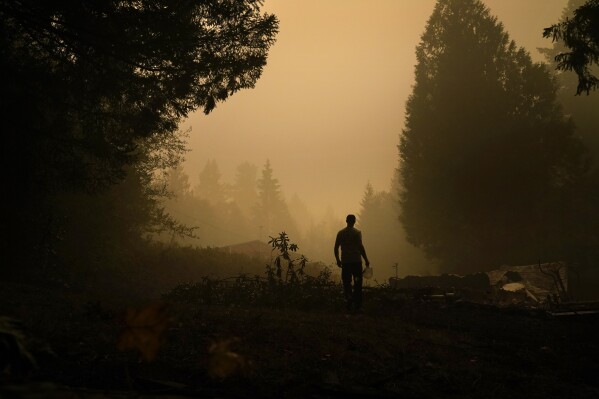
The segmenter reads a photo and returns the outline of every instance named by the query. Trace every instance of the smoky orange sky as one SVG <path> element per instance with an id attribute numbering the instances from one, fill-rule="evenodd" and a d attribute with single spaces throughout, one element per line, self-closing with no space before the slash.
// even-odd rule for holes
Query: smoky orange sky
<path id="1" fill-rule="evenodd" d="M 256 164 L 260 171 L 268 158 L 288 200 L 296 192 L 318 219 L 329 206 L 337 216 L 359 212 L 359 204 L 367 183 L 371 182 L 376 190 L 388 190 L 394 169 L 398 166 L 397 146 L 404 122 L 404 108 L 413 84 L 415 49 L 435 4 L 436 0 L 266 0 L 263 10 L 276 15 L 280 22 L 280 31 L 268 57 L 268 63 L 255 88 L 237 93 L 207 116 L 200 112 L 193 113 L 182 125 L 181 129 L 192 128 L 188 142 L 190 150 L 184 165 L 193 185 L 197 183 L 199 173 L 209 159 L 217 160 L 224 182 L 233 182 L 236 166 L 245 160 Z M 535 60 L 543 60 L 535 48 L 551 46 L 551 41 L 542 37 L 543 28 L 558 20 L 567 0 L 484 0 L 493 15 L 497 16 L 518 46 L 525 47 Z"/>

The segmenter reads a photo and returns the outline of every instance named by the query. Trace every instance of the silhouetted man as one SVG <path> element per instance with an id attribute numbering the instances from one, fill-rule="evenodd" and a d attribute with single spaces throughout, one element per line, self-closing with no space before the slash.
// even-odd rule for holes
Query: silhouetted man
<path id="1" fill-rule="evenodd" d="M 362 256 L 364 259 L 367 268 L 370 265 L 362 241 L 362 235 L 360 230 L 353 228 L 357 218 L 351 214 L 346 217 L 347 227 L 341 230 L 337 233 L 334 249 L 335 258 L 338 266 L 342 268 L 342 278 L 345 296 L 348 310 L 355 311 L 360 309 L 362 301 Z M 339 248 L 341 248 L 341 259 L 339 256 Z M 352 288 L 352 277 L 353 279 L 353 291 Z"/>

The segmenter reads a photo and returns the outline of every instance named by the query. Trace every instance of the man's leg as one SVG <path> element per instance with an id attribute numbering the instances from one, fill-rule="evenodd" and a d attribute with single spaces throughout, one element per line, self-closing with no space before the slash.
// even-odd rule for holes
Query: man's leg
<path id="1" fill-rule="evenodd" d="M 354 281 L 353 294 L 353 299 L 354 309 L 356 310 L 360 309 L 362 302 L 362 287 L 363 283 L 362 270 L 362 263 L 356 263 L 352 269 L 352 273 Z"/>
<path id="2" fill-rule="evenodd" d="M 343 264 L 342 271 L 341 275 L 343 284 L 344 294 L 346 300 L 347 308 L 351 309 L 353 299 L 352 290 L 352 271 L 351 264 Z"/>

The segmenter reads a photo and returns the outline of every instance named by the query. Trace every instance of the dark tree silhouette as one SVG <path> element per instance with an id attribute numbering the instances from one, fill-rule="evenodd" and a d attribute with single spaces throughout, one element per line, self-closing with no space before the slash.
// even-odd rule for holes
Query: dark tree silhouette
<path id="1" fill-rule="evenodd" d="M 49 2 L 32 0 L 1 1 L 0 70 L 3 75 L 1 112 L 5 123 L 5 137 L 9 140 L 8 167 L 16 161 L 27 166 L 19 171 L 22 183 L 40 184 L 51 180 L 55 185 L 93 188 L 120 178 L 123 165 L 135 161 L 137 140 L 157 134 L 167 134 L 176 130 L 179 120 L 193 110 L 201 107 L 207 114 L 220 102 L 240 89 L 253 87 L 260 75 L 277 30 L 277 19 L 271 15 L 260 15 L 260 0 L 204 2 L 142 0 L 134 2 L 106 1 Z"/>
<path id="2" fill-rule="evenodd" d="M 125 178 L 127 169 L 147 157 L 146 142 L 167 142 L 176 131 L 180 120 L 193 110 L 201 108 L 207 113 L 238 90 L 253 87 L 260 75 L 278 28 L 278 21 L 273 15 L 261 14 L 261 0 L 234 0 L 194 2 L 171 0 L 49 2 L 37 0 L 1 1 L 0 6 L 0 110 L 4 141 L 0 155 L 5 185 L 14 200 L 13 210 L 1 217 L 7 239 L 0 240 L 7 250 L 21 246 L 32 231 L 46 230 L 46 220 L 52 219 L 52 197 L 68 191 L 98 192 Z"/>
<path id="3" fill-rule="evenodd" d="M 588 94 L 599 86 L 599 81 L 591 68 L 599 64 L 599 0 L 589 0 L 574 10 L 573 15 L 545 29 L 543 37 L 550 37 L 555 41 L 562 41 L 569 51 L 561 52 L 555 56 L 558 70 L 573 71 L 578 75 L 578 83 L 575 94 L 579 95 L 584 92 Z"/>
<path id="4" fill-rule="evenodd" d="M 406 121 L 400 144 L 400 156 L 402 221 L 410 242 L 424 249 L 428 255 L 441 260 L 447 269 L 464 272 L 494 268 L 501 264 L 535 261 L 549 249 L 556 250 L 555 241 L 562 214 L 560 203 L 569 187 L 585 169 L 582 144 L 572 137 L 572 127 L 565 119 L 556 101 L 556 89 L 545 66 L 533 63 L 525 50 L 519 49 L 480 0 L 439 0 L 417 48 L 416 84 L 406 106 Z"/>
<path id="5" fill-rule="evenodd" d="M 539 49 L 553 69 L 554 75 L 556 76 L 558 84 L 558 100 L 563 105 L 564 113 L 571 116 L 575 125 L 575 134 L 578 135 L 589 149 L 593 159 L 593 166 L 597 169 L 599 158 L 599 119 L 599 115 L 596 111 L 599 107 L 599 96 L 587 95 L 575 95 L 579 83 L 577 74 L 571 72 L 558 69 L 558 63 L 554 58 L 560 54 L 565 53 L 569 50 L 561 40 L 552 42 L 552 47 Z M 587 0 L 569 0 L 567 5 L 564 9 L 560 18 L 560 23 L 564 22 L 570 19 L 574 16 L 574 11 L 584 4 Z"/>

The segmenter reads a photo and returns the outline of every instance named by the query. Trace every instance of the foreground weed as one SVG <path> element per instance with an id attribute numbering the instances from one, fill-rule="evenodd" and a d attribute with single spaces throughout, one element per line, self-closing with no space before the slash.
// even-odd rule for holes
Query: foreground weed
<path id="1" fill-rule="evenodd" d="M 301 282 L 305 276 L 304 268 L 309 260 L 303 255 L 296 259 L 292 259 L 291 253 L 296 252 L 299 248 L 296 243 L 291 243 L 289 237 L 285 232 L 281 232 L 278 237 L 270 237 L 269 243 L 272 247 L 273 252 L 278 251 L 273 261 L 273 265 L 267 265 L 267 269 L 266 273 L 270 283 L 289 283 L 293 284 Z M 285 264 L 286 266 L 285 274 L 283 278 L 283 270 Z"/>
<path id="2" fill-rule="evenodd" d="M 155 358 L 163 340 L 164 334 L 170 323 L 170 318 L 167 307 L 164 303 L 154 303 L 140 309 L 135 309 L 131 308 L 127 309 L 124 319 L 124 329 L 120 337 L 118 344 L 118 349 L 122 351 L 131 349 L 136 350 L 140 353 L 142 359 L 149 362 Z"/>
<path id="3" fill-rule="evenodd" d="M 283 231 L 277 237 L 271 237 L 270 243 L 274 256 L 272 262 L 266 265 L 266 278 L 260 276 L 244 274 L 231 278 L 219 280 L 204 277 L 200 281 L 193 283 L 180 284 L 164 296 L 166 299 L 184 303 L 209 305 L 260 306 L 276 308 L 284 308 L 313 309 L 322 308 L 336 303 L 342 300 L 340 284 L 331 280 L 332 272 L 328 267 L 324 267 L 315 278 L 304 273 L 308 260 L 305 256 L 293 257 L 292 253 L 298 251 L 298 246 L 290 241 L 288 235 Z"/>
<path id="4" fill-rule="evenodd" d="M 247 375 L 250 369 L 251 363 L 243 356 L 239 354 L 234 350 L 234 346 L 241 341 L 237 338 L 231 338 L 213 343 L 209 348 L 209 354 L 208 373 L 211 378 L 216 379 L 223 380 L 228 377 L 237 374 Z"/>

